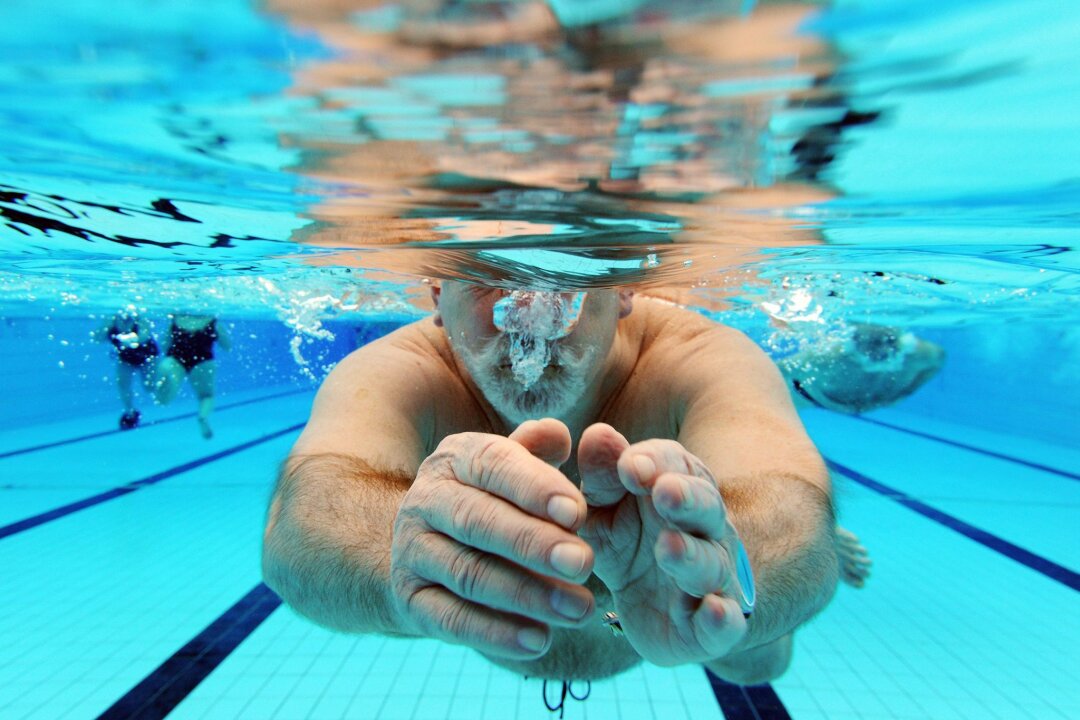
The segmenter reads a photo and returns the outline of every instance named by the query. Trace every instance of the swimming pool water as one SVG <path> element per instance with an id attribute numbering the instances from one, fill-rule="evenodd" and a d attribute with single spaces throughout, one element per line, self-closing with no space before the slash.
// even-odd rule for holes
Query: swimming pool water
<path id="1" fill-rule="evenodd" d="M 865 589 L 841 587 L 830 607 L 799 631 L 791 671 L 770 686 L 736 689 L 695 668 L 641 668 L 593 685 L 587 701 L 565 700 L 565 718 L 1066 718 L 1080 716 L 1080 604 L 1080 390 L 1080 276 L 1077 263 L 1079 6 L 1047 0 L 835 2 L 826 8 L 778 3 L 650 3 L 609 32 L 610 54 L 536 43 L 441 53 L 388 41 L 407 12 L 401 5 L 361 2 L 341 13 L 289 2 L 94 2 L 10 0 L 0 11 L 0 423 L 0 718 L 548 718 L 540 684 L 494 667 L 472 652 L 431 642 L 334 635 L 296 617 L 260 582 L 259 555 L 263 516 L 278 464 L 304 424 L 318 380 L 352 348 L 425 313 L 426 275 L 592 288 L 613 283 L 673 289 L 700 311 L 743 330 L 777 356 L 867 322 L 903 327 L 944 347 L 942 371 L 902 404 L 858 417 L 807 409 L 802 418 L 833 471 L 842 523 L 861 535 L 876 564 Z M 127 302 L 137 304 L 161 329 L 171 311 L 211 311 L 229 326 L 236 348 L 221 355 L 213 440 L 199 437 L 190 393 L 162 408 L 137 393 L 143 426 L 119 433 L 113 359 L 89 332 Z M 679 40 L 648 56 L 668 26 Z M 687 30 L 677 12 L 703 12 Z"/>

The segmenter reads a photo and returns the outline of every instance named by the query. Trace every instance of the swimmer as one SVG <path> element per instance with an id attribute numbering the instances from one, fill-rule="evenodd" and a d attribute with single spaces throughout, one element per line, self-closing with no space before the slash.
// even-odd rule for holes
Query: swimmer
<path id="1" fill-rule="evenodd" d="M 156 398 L 159 403 L 166 404 L 172 402 L 186 377 L 198 399 L 198 422 L 202 436 L 207 439 L 212 438 L 213 432 L 208 420 L 213 408 L 216 365 L 214 358 L 214 346 L 215 342 L 227 351 L 231 348 L 231 340 L 225 329 L 213 316 L 181 313 L 172 316 L 169 333 L 169 340 L 165 354 L 158 366 L 159 381 L 156 391 Z"/>
<path id="2" fill-rule="evenodd" d="M 699 662 L 727 681 L 748 684 L 776 679 L 790 663 L 793 631 L 825 606 L 835 591 L 839 573 L 832 492 L 825 465 L 803 429 L 779 372 L 762 351 L 742 334 L 688 310 L 623 290 L 601 289 L 580 293 L 503 290 L 448 280 L 431 290 L 436 313 L 356 350 L 336 367 L 319 389 L 308 424 L 283 465 L 268 513 L 263 550 L 264 580 L 297 612 L 336 631 L 433 638 L 474 648 L 498 665 L 535 677 L 566 681 L 608 678 L 645 660 L 665 667 Z"/>
<path id="3" fill-rule="evenodd" d="M 940 346 L 898 328 L 858 323 L 847 338 L 803 350 L 779 362 L 778 366 L 789 382 L 797 406 L 822 408 L 850 414 L 857 414 L 892 405 L 912 394 L 938 373 L 944 362 L 945 354 Z"/>
<path id="4" fill-rule="evenodd" d="M 117 386 L 123 411 L 119 421 L 119 430 L 131 430 L 138 426 L 142 415 L 134 406 L 133 378 L 138 375 L 146 390 L 152 391 L 157 382 L 155 369 L 156 359 L 159 354 L 159 349 L 146 324 L 141 323 L 137 307 L 129 305 L 119 311 L 92 335 L 97 341 L 111 343 L 116 350 L 117 364 Z"/>

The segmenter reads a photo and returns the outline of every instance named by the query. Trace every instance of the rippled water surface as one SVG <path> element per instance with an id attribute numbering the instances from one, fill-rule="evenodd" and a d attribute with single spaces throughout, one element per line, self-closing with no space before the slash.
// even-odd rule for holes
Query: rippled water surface
<path id="1" fill-rule="evenodd" d="M 94 312 L 132 301 L 153 309 L 189 308 L 290 318 L 301 328 L 333 316 L 410 318 L 425 311 L 424 277 L 466 277 L 500 284 L 572 287 L 636 284 L 713 312 L 822 325 L 859 321 L 944 326 L 1017 318 L 1075 322 L 1080 285 L 1076 247 L 1080 157 L 1079 5 L 1052 1 L 785 3 L 707 2 L 648 3 L 597 29 L 557 32 L 542 25 L 496 23 L 515 16 L 513 7 L 414 4 L 220 0 L 209 3 L 69 0 L 44 9 L 31 0 L 7 0 L 0 10 L 0 305 L 11 313 Z"/>

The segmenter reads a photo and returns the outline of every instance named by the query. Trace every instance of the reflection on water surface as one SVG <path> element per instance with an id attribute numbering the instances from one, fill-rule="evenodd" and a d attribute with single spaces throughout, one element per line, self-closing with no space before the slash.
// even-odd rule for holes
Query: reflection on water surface
<path id="1" fill-rule="evenodd" d="M 117 297 L 169 308 L 182 301 L 253 314 L 327 297 L 320 314 L 414 315 L 425 310 L 421 277 L 458 277 L 498 284 L 581 288 L 631 283 L 710 311 L 752 312 L 789 303 L 791 292 L 808 293 L 823 310 L 818 319 L 952 324 L 1003 312 L 1051 318 L 1076 297 L 1073 160 L 1078 156 L 1073 114 L 1040 115 L 1036 108 L 1061 105 L 1062 74 L 1077 57 L 1060 26 L 1069 10 L 1045 1 L 1007 8 L 976 25 L 962 6 L 940 16 L 927 6 L 847 3 L 830 10 L 808 3 L 627 3 L 624 13 L 599 24 L 561 28 L 537 3 L 444 4 L 273 0 L 260 8 L 239 0 L 203 6 L 122 2 L 106 17 L 86 2 L 68 2 L 46 18 L 27 0 L 0 9 L 0 87 L 6 143 L 0 154 L 0 297 L 12 304 L 39 297 L 52 306 L 112 304 Z"/>

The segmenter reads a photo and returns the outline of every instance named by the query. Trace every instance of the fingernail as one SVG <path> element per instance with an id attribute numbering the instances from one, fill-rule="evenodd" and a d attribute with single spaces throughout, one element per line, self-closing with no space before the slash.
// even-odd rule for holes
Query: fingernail
<path id="1" fill-rule="evenodd" d="M 638 455 L 633 458 L 632 463 L 637 473 L 639 481 L 643 481 L 652 479 L 656 471 L 656 466 L 650 458 L 644 455 Z"/>
<path id="2" fill-rule="evenodd" d="M 556 495 L 551 498 L 547 506 L 549 517 L 560 525 L 568 529 L 572 528 L 578 517 L 578 504 L 571 499 L 565 496 L 560 496 Z"/>
<path id="3" fill-rule="evenodd" d="M 577 577 L 585 567 L 586 557 L 584 550 L 576 544 L 563 542 L 556 545 L 552 551 L 550 561 L 552 566 L 559 572 L 568 577 Z"/>
<path id="4" fill-rule="evenodd" d="M 552 595 L 551 603 L 556 612 L 569 619 L 576 620 L 580 620 L 586 613 L 589 610 L 590 604 L 589 600 L 570 593 L 565 592 L 560 589 L 555 589 Z"/>
<path id="5" fill-rule="evenodd" d="M 520 645 L 525 649 L 531 652 L 539 652 L 543 650 L 547 642 L 546 634 L 541 630 L 534 628 L 521 629 L 517 634 L 517 638 Z"/>

